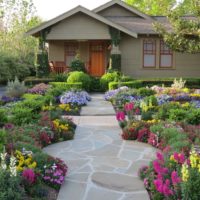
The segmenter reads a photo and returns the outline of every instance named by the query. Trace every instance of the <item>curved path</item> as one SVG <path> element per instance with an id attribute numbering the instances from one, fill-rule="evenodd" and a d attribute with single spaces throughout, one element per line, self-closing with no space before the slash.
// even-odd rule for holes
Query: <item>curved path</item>
<path id="1" fill-rule="evenodd" d="M 145 189 L 137 174 L 139 168 L 144 165 L 149 163 L 150 160 L 154 158 L 155 152 L 156 150 L 149 146 L 149 145 L 132 141 L 123 141 L 120 136 L 121 131 L 115 118 L 115 114 L 111 104 L 103 100 L 103 95 L 97 94 L 92 95 L 92 100 L 87 106 L 82 109 L 81 116 L 74 117 L 74 121 L 78 124 L 74 140 L 51 145 L 44 149 L 44 151 L 51 155 L 61 158 L 66 162 L 69 168 L 69 172 L 65 182 L 61 188 L 58 196 L 58 200 L 137 200 L 148 200 L 149 198 Z"/>

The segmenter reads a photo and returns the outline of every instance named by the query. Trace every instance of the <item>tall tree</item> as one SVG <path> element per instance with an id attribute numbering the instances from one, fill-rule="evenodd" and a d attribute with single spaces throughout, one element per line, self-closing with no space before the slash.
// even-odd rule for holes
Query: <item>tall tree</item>
<path id="1" fill-rule="evenodd" d="M 16 66 L 23 68 L 24 65 L 25 70 L 27 75 L 29 71 L 34 71 L 35 65 L 36 56 L 38 48 L 38 40 L 32 37 L 25 37 L 25 32 L 31 28 L 41 23 L 41 19 L 34 14 L 36 10 L 33 4 L 32 0 L 0 0 L 0 55 L 0 59 L 8 60 L 9 58 L 16 61 Z M 2 63 L 6 63 L 3 60 Z M 17 68 L 16 71 L 20 71 Z M 9 79 L 10 77 L 12 75 L 9 75 Z M 1 77 L 1 72 L 0 75 Z"/>
<path id="2" fill-rule="evenodd" d="M 155 28 L 163 37 L 166 44 L 172 49 L 179 52 L 184 52 L 193 53 L 200 52 L 200 1 L 198 0 L 184 0 L 175 8 L 169 13 L 168 13 L 167 17 L 171 27 L 170 31 L 163 25 L 159 23 L 155 23 Z"/>
<path id="3" fill-rule="evenodd" d="M 157 15 L 159 16 L 166 15 L 170 9 L 176 5 L 176 0 L 124 0 L 125 2 L 143 12 L 150 15 Z"/>

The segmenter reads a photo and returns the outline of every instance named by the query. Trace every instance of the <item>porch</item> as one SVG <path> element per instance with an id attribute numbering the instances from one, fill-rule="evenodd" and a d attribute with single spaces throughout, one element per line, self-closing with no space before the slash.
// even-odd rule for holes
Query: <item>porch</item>
<path id="1" fill-rule="evenodd" d="M 86 71 L 92 76 L 102 76 L 105 72 L 107 68 L 109 60 L 110 54 L 110 50 L 109 46 L 110 44 L 110 40 L 70 40 L 62 41 L 56 40 L 47 41 L 49 42 L 49 55 L 50 67 L 51 71 L 55 72 L 56 73 L 61 73 L 68 72 L 70 69 L 71 62 L 75 59 L 76 55 L 79 54 L 80 60 L 84 62 L 85 64 Z"/>

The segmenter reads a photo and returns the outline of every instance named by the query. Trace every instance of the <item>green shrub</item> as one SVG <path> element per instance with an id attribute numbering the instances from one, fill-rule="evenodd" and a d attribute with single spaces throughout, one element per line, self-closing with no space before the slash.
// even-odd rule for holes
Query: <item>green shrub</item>
<path id="1" fill-rule="evenodd" d="M 65 87 L 65 90 L 69 90 L 73 89 L 77 90 L 81 90 L 83 86 L 81 85 L 83 85 L 82 82 L 67 83 L 65 82 L 50 82 L 49 84 L 53 86 L 54 87 L 59 87 L 64 89 Z"/>
<path id="2" fill-rule="evenodd" d="M 26 100 L 34 100 L 41 99 L 44 97 L 42 95 L 36 94 L 32 94 L 26 93 L 21 97 L 24 98 Z"/>
<path id="3" fill-rule="evenodd" d="M 170 111 L 172 109 L 179 109 L 180 107 L 180 105 L 176 103 L 170 102 L 168 103 L 166 103 L 160 106 L 159 107 L 158 111 L 155 117 L 157 118 L 155 119 L 164 120 L 169 119 Z"/>
<path id="4" fill-rule="evenodd" d="M 177 108 L 179 109 L 171 109 L 169 112 L 169 119 L 175 121 L 184 121 L 187 115 L 187 111 L 183 109 Z"/>
<path id="5" fill-rule="evenodd" d="M 0 127 L 1 127 L 8 121 L 7 114 L 5 109 L 0 109 Z"/>
<path id="6" fill-rule="evenodd" d="M 38 169 L 43 170 L 44 166 L 48 163 L 49 156 L 45 153 L 39 152 L 41 153 L 35 153 L 33 156 L 33 160 L 36 161 L 37 165 L 37 168 L 40 168 Z"/>
<path id="7" fill-rule="evenodd" d="M 121 54 L 113 54 L 111 55 L 112 65 L 112 69 L 116 70 L 121 71 Z"/>
<path id="8" fill-rule="evenodd" d="M 118 72 L 113 72 L 111 73 L 107 73 L 102 76 L 100 80 L 100 84 L 103 91 L 107 91 L 109 86 L 109 83 L 113 81 L 118 81 L 120 77 Z"/>
<path id="9" fill-rule="evenodd" d="M 10 175 L 9 171 L 0 169 L 0 200 L 19 200 L 24 199 L 25 192 L 21 186 L 21 180 L 20 176 L 15 176 L 17 177 L 10 176 Z"/>
<path id="10" fill-rule="evenodd" d="M 156 92 L 150 89 L 146 88 L 139 88 L 137 91 L 137 95 L 143 97 L 154 95 Z"/>
<path id="11" fill-rule="evenodd" d="M 37 55 L 37 69 L 36 71 L 37 77 L 43 77 L 49 75 L 50 71 L 48 59 L 48 53 L 43 51 L 41 52 Z"/>
<path id="12" fill-rule="evenodd" d="M 153 116 L 154 112 L 149 110 L 150 111 L 142 112 L 142 117 L 141 115 L 142 119 L 143 120 L 152 120 L 153 118 Z"/>
<path id="13" fill-rule="evenodd" d="M 5 129 L 0 129 L 0 152 L 2 152 L 4 148 L 4 147 L 7 143 L 7 131 L 6 133 Z"/>
<path id="14" fill-rule="evenodd" d="M 200 125 L 200 109 L 192 109 L 188 111 L 186 118 L 186 122 L 193 125 Z"/>
<path id="15" fill-rule="evenodd" d="M 16 76 L 14 81 L 8 81 L 7 87 L 6 90 L 6 95 L 7 95 L 11 97 L 21 97 L 25 92 L 27 88 L 25 87 L 24 82 L 20 82 Z"/>
<path id="16" fill-rule="evenodd" d="M 32 99 L 25 100 L 19 103 L 14 107 L 16 108 L 25 108 L 30 109 L 34 112 L 38 112 L 41 111 L 42 106 L 44 105 L 44 101 L 42 97 L 42 99 L 36 99 L 38 100 Z"/>
<path id="17" fill-rule="evenodd" d="M 157 98 L 153 95 L 149 96 L 148 96 L 144 98 L 144 102 L 148 105 L 157 106 L 158 104 Z"/>
<path id="18" fill-rule="evenodd" d="M 67 80 L 67 83 L 78 83 L 76 82 L 80 83 L 81 81 L 83 89 L 86 89 L 84 90 L 89 91 L 91 83 L 91 79 L 89 75 L 83 72 L 79 71 L 73 71 L 75 72 L 71 72 Z"/>
<path id="19" fill-rule="evenodd" d="M 8 54 L 1 51 L 0 54 L 0 64 L 1 68 L 0 73 L 0 82 L 7 82 L 7 80 L 13 80 L 15 76 L 20 77 L 18 78 L 22 79 L 30 75 L 31 74 L 31 70 L 34 70 L 34 68 L 32 64 L 28 63 L 30 61 L 28 60 L 22 59 L 21 57 Z"/>
<path id="20" fill-rule="evenodd" d="M 113 90 L 123 86 L 126 86 L 130 88 L 140 88 L 141 86 L 141 81 L 135 81 L 121 82 L 113 82 L 115 81 L 109 83 L 109 90 Z"/>
<path id="21" fill-rule="evenodd" d="M 67 78 L 68 78 L 68 74 L 66 73 L 58 73 L 60 74 L 55 74 L 54 78 L 54 82 L 66 82 Z"/>
<path id="22" fill-rule="evenodd" d="M 101 92 L 102 90 L 101 91 L 100 78 L 98 77 L 91 77 L 91 83 L 90 88 L 90 92 Z"/>
<path id="23" fill-rule="evenodd" d="M 125 82 L 134 81 L 137 80 L 129 76 L 123 75 L 122 75 L 120 79 L 121 82 Z"/>
<path id="24" fill-rule="evenodd" d="M 85 63 L 84 62 L 77 58 L 71 62 L 70 67 L 70 71 L 79 71 L 86 72 L 85 65 Z"/>
<path id="25" fill-rule="evenodd" d="M 36 114 L 32 112 L 32 109 L 28 108 L 17 107 L 17 106 L 13 108 L 12 109 L 11 111 L 12 115 L 10 119 L 10 122 L 15 124 L 16 125 L 20 125 L 24 124 L 31 123 L 33 120 L 38 118 L 38 114 L 37 116 Z"/>

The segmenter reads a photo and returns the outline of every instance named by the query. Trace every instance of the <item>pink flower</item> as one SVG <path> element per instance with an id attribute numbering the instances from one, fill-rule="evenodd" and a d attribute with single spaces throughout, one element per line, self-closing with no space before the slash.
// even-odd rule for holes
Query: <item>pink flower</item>
<path id="1" fill-rule="evenodd" d="M 164 157 L 162 153 L 158 152 L 156 154 L 157 159 L 163 163 L 164 161 Z"/>
<path id="2" fill-rule="evenodd" d="M 123 111 L 119 111 L 116 115 L 117 120 L 120 121 L 124 121 L 125 119 L 125 115 Z"/>
<path id="3" fill-rule="evenodd" d="M 173 184 L 175 185 L 181 182 L 181 178 L 179 176 L 178 178 L 178 173 L 175 171 L 174 170 L 171 174 L 171 179 Z"/>
<path id="4" fill-rule="evenodd" d="M 175 152 L 173 155 L 175 160 L 180 164 L 184 164 L 185 160 L 185 158 L 184 154 Z"/>
<path id="5" fill-rule="evenodd" d="M 163 183 L 163 194 L 168 197 L 169 196 L 173 195 L 173 192 L 170 188 L 170 180 L 168 179 L 167 178 L 164 185 Z"/>
<path id="6" fill-rule="evenodd" d="M 35 182 L 36 178 L 36 176 L 33 170 L 31 169 L 24 169 L 23 174 L 22 172 L 22 177 L 31 184 L 33 184 Z"/>
<path id="7" fill-rule="evenodd" d="M 135 113 L 137 115 L 141 114 L 140 113 L 140 109 L 138 108 L 136 108 Z"/>
<path id="8" fill-rule="evenodd" d="M 132 102 L 128 103 L 126 103 L 124 107 L 125 111 L 127 112 L 133 110 L 134 106 L 134 103 Z"/>

